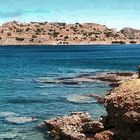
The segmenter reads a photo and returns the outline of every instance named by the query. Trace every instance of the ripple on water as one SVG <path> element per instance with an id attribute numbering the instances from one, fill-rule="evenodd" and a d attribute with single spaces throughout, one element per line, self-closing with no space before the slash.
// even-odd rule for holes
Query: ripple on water
<path id="1" fill-rule="evenodd" d="M 10 133 L 4 133 L 0 134 L 0 140 L 12 140 L 18 137 L 18 135 L 12 132 Z"/>
<path id="2" fill-rule="evenodd" d="M 68 96 L 67 99 L 67 101 L 74 103 L 96 103 L 97 102 L 94 98 L 90 97 L 87 97 L 83 95 L 71 95 L 73 96 Z"/>
<path id="3" fill-rule="evenodd" d="M 15 116 L 19 115 L 13 112 L 5 111 L 7 112 L 0 112 L 0 117 L 3 118 L 11 116 Z"/>
<path id="4" fill-rule="evenodd" d="M 28 123 L 29 122 L 35 121 L 38 119 L 31 117 L 22 117 L 12 116 L 8 116 L 10 117 L 6 117 L 5 120 L 6 122 L 18 124 Z"/>
<path id="5" fill-rule="evenodd" d="M 37 119 L 33 117 L 26 117 L 18 116 L 20 115 L 13 112 L 9 112 L 7 111 L 5 112 L 0 112 L 0 117 L 4 119 L 4 121 L 10 123 L 21 124 L 29 122 L 36 121 Z"/>
<path id="6" fill-rule="evenodd" d="M 40 103 L 46 103 L 46 100 L 44 99 L 32 99 L 20 98 L 16 98 L 14 99 L 7 99 L 6 102 L 14 104 L 27 104 Z"/>

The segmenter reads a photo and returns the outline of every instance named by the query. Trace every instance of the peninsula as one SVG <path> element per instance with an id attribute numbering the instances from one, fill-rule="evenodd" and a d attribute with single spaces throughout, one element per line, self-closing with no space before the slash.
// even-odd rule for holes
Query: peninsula
<path id="1" fill-rule="evenodd" d="M 129 28 L 123 28 L 122 30 L 118 31 L 115 29 L 109 29 L 107 26 L 94 23 L 81 23 L 83 24 L 77 23 L 73 24 L 59 23 L 39 22 L 21 23 L 14 21 L 12 22 L 8 22 L 0 26 L 0 45 L 77 45 L 100 44 L 140 44 L 140 30 Z"/>

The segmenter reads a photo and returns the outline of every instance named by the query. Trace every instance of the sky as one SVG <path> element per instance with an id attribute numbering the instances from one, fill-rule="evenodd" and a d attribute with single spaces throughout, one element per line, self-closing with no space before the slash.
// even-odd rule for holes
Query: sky
<path id="1" fill-rule="evenodd" d="M 128 27 L 140 29 L 140 0 L 0 0 L 0 24 L 2 24 L 6 22 L 16 20 L 16 21 L 25 22 L 32 22 L 30 21 L 38 22 L 42 22 L 46 21 L 51 22 L 59 22 L 74 23 L 78 22 L 81 23 L 90 22 L 102 24 L 106 25 L 110 28 L 115 28 L 120 29 L 124 27 Z"/>

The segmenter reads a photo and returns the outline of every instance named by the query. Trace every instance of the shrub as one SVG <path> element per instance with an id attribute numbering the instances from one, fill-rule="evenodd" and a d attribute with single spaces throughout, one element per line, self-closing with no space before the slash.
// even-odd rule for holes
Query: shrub
<path id="1" fill-rule="evenodd" d="M 28 28 L 24 31 L 28 32 L 30 29 L 31 28 Z"/>
<path id="2" fill-rule="evenodd" d="M 32 38 L 37 38 L 37 36 L 33 35 L 32 34 Z"/>
<path id="3" fill-rule="evenodd" d="M 112 41 L 112 44 L 126 44 L 126 42 L 122 41 Z"/>
<path id="4" fill-rule="evenodd" d="M 11 36 L 12 35 L 9 31 L 7 34 L 7 36 Z"/>
<path id="5" fill-rule="evenodd" d="M 17 28 L 16 31 L 18 33 L 22 32 L 24 30 Z"/>
<path id="6" fill-rule="evenodd" d="M 39 28 L 37 28 L 36 31 L 37 33 L 41 33 L 41 29 Z"/>
<path id="7" fill-rule="evenodd" d="M 134 44 L 138 43 L 135 41 L 130 41 L 129 43 Z"/>
<path id="8" fill-rule="evenodd" d="M 107 32 L 105 33 L 106 37 L 112 37 L 113 36 L 113 32 Z"/>
<path id="9" fill-rule="evenodd" d="M 19 41 L 24 41 L 24 38 L 22 38 L 16 37 L 16 40 Z"/>
<path id="10" fill-rule="evenodd" d="M 65 36 L 64 39 L 66 40 L 70 37 L 67 36 Z"/>

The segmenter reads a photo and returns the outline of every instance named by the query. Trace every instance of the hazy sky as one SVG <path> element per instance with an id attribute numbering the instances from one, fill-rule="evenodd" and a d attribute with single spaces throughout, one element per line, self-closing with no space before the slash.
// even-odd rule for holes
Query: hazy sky
<path id="1" fill-rule="evenodd" d="M 15 20 L 23 22 L 38 21 L 46 21 L 74 23 L 75 22 L 92 22 L 104 24 L 110 27 L 118 28 L 119 29 L 125 27 L 131 27 L 140 29 L 140 0 L 0 0 L 0 23 L 3 23 L 9 21 Z"/>

